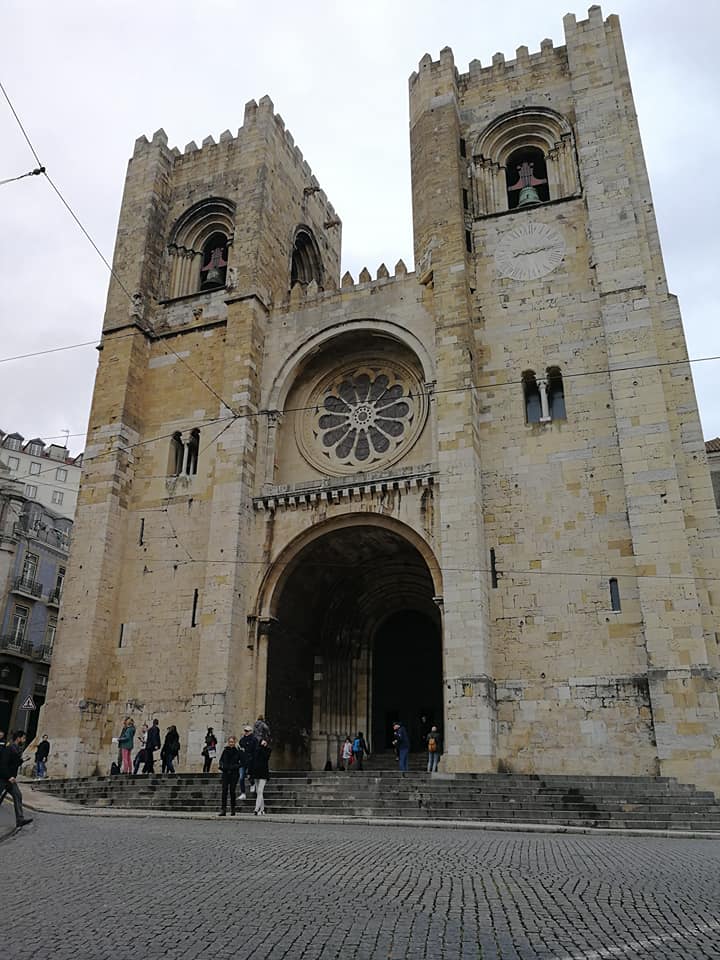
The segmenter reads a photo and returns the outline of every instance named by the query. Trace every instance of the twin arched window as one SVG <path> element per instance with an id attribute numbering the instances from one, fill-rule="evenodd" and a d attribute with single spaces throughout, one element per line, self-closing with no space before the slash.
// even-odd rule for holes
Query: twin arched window
<path id="1" fill-rule="evenodd" d="M 559 367 L 548 367 L 544 378 L 537 378 L 534 371 L 528 370 L 523 373 L 522 378 L 526 422 L 530 424 L 537 423 L 546 423 L 566 419 L 566 411 L 562 376 Z"/>
<path id="2" fill-rule="evenodd" d="M 323 272 L 322 263 L 318 246 L 312 231 L 308 227 L 302 226 L 296 229 L 293 245 L 291 265 L 290 288 L 299 283 L 304 286 L 315 281 L 321 289 L 323 285 Z"/>

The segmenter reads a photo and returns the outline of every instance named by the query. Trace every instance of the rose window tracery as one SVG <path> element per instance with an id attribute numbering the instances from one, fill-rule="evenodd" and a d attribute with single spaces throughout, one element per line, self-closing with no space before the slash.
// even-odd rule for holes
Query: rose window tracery
<path id="1" fill-rule="evenodd" d="M 426 400 L 419 378 L 405 364 L 382 363 L 375 365 L 354 365 L 322 379 L 311 393 L 311 401 L 305 413 L 300 445 L 306 458 L 326 472 L 343 473 L 357 472 L 397 460 L 415 441 L 423 424 L 426 412 Z"/>

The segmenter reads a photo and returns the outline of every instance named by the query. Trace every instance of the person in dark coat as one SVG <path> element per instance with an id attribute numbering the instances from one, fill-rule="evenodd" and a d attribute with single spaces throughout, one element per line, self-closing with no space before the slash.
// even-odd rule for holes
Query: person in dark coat
<path id="1" fill-rule="evenodd" d="M 214 733 L 213 727 L 208 727 L 205 739 L 205 743 L 201 754 L 203 757 L 203 773 L 209 773 L 211 770 L 212 762 L 216 755 L 217 745 L 217 739 Z"/>
<path id="2" fill-rule="evenodd" d="M 236 792 L 242 756 L 241 752 L 236 743 L 235 737 L 230 737 L 220 757 L 219 765 L 222 777 L 222 789 L 221 810 L 218 816 L 226 816 L 228 792 L 230 796 L 230 808 L 231 816 L 235 816 L 236 810 Z"/>
<path id="3" fill-rule="evenodd" d="M 393 745 L 397 748 L 399 764 L 399 769 L 402 774 L 406 773 L 408 769 L 408 762 L 410 746 L 410 742 L 406 728 L 402 723 L 396 722 L 393 726 L 394 735 L 393 736 Z"/>
<path id="4" fill-rule="evenodd" d="M 38 779 L 44 779 L 47 775 L 47 762 L 50 750 L 50 744 L 47 733 L 42 738 L 36 749 L 35 758 L 36 774 Z"/>
<path id="5" fill-rule="evenodd" d="M 240 790 L 239 800 L 246 800 L 246 792 L 245 787 L 246 775 L 248 775 L 252 782 L 254 760 L 258 745 L 258 742 L 252 732 L 252 727 L 247 724 L 244 728 L 243 736 L 240 740 L 238 746 L 241 753 L 241 760 L 239 776 Z"/>
<path id="6" fill-rule="evenodd" d="M 13 800 L 16 823 L 16 827 L 20 828 L 32 822 L 32 818 L 25 817 L 22 804 L 22 794 L 16 779 L 18 771 L 23 762 L 23 750 L 27 739 L 24 731 L 16 731 L 12 736 L 10 742 L 0 750 L 0 796 L 9 793 Z"/>
<path id="7" fill-rule="evenodd" d="M 256 801 L 254 813 L 256 816 L 265 814 L 264 795 L 264 789 L 268 779 L 270 778 L 269 767 L 269 758 L 271 753 L 271 749 L 267 741 L 263 738 L 258 745 L 255 755 L 253 767 L 253 773 L 256 789 Z"/>
<path id="8" fill-rule="evenodd" d="M 253 730 L 254 735 L 259 743 L 264 739 L 269 744 L 271 740 L 271 733 L 270 728 L 263 715 L 261 713 L 258 717 L 254 725 Z"/>
<path id="9" fill-rule="evenodd" d="M 159 725 L 159 721 L 156 717 L 147 732 L 145 748 L 145 761 L 143 769 L 143 774 L 154 774 L 154 751 L 160 749 L 161 745 L 161 737 Z"/>
<path id="10" fill-rule="evenodd" d="M 161 752 L 161 758 L 162 764 L 161 773 L 167 773 L 174 774 L 175 770 L 174 765 L 180 751 L 180 739 L 175 725 L 172 725 L 168 728 Z"/>

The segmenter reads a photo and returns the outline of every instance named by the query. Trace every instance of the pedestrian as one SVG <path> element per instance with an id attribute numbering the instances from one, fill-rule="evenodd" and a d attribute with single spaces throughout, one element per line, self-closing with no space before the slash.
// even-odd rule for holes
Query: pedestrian
<path id="1" fill-rule="evenodd" d="M 217 740 L 212 727 L 208 727 L 206 733 L 204 746 L 201 754 L 203 758 L 203 773 L 209 773 L 211 770 L 212 763 L 216 756 L 217 744 Z"/>
<path id="2" fill-rule="evenodd" d="M 167 773 L 174 774 L 175 770 L 174 765 L 180 751 L 180 739 L 175 725 L 171 725 L 167 730 L 160 756 L 162 764 L 161 773 Z"/>
<path id="3" fill-rule="evenodd" d="M 354 768 L 359 771 L 363 771 L 363 757 L 369 755 L 367 744 L 364 738 L 363 732 L 359 731 L 352 744 L 352 749 Z"/>
<path id="4" fill-rule="evenodd" d="M 253 733 L 259 743 L 264 739 L 269 744 L 271 741 L 271 735 L 270 728 L 262 714 L 258 716 L 253 728 Z"/>
<path id="5" fill-rule="evenodd" d="M 123 723 L 123 727 L 118 741 L 118 745 L 121 753 L 121 767 L 122 773 L 130 774 L 132 769 L 132 752 L 136 728 L 133 721 L 130 717 L 126 717 Z"/>
<path id="6" fill-rule="evenodd" d="M 341 748 L 341 768 L 350 772 L 353 759 L 353 745 L 350 737 L 346 736 L 345 740 Z"/>
<path id="7" fill-rule="evenodd" d="M 6 745 L 6 735 L 5 731 L 0 730 L 0 749 L 4 748 Z"/>
<path id="8" fill-rule="evenodd" d="M 410 745 L 408 734 L 404 725 L 400 722 L 393 723 L 393 745 L 397 750 L 399 765 L 399 771 L 404 775 L 408 769 L 408 761 Z"/>
<path id="9" fill-rule="evenodd" d="M 44 779 L 47 775 L 47 762 L 50 750 L 50 744 L 47 733 L 42 738 L 36 749 L 35 758 L 36 774 L 38 779 Z"/>
<path id="10" fill-rule="evenodd" d="M 238 744 L 241 756 L 239 775 L 240 794 L 239 799 L 246 800 L 246 791 L 245 787 L 246 775 L 249 775 L 253 786 L 252 771 L 254 766 L 254 760 L 257 749 L 258 743 L 252 732 L 252 726 L 246 725 L 243 729 L 243 735 Z"/>
<path id="11" fill-rule="evenodd" d="M 146 733 L 145 756 L 145 760 L 142 773 L 147 774 L 154 774 L 154 751 L 160 749 L 161 745 L 161 735 L 159 725 L 159 721 L 156 717 Z"/>
<path id="12" fill-rule="evenodd" d="M 428 754 L 427 772 L 432 773 L 437 771 L 439 759 L 442 751 L 442 737 L 438 730 L 437 726 L 433 725 L 425 737 L 426 747 Z"/>
<path id="13" fill-rule="evenodd" d="M 139 740 L 140 748 L 135 756 L 133 764 L 133 774 L 137 775 L 141 764 L 144 764 L 146 756 L 145 750 L 148 728 L 148 724 L 143 724 L 139 736 Z"/>
<path id="14" fill-rule="evenodd" d="M 226 816 L 228 792 L 230 796 L 230 810 L 231 816 L 235 816 L 236 810 L 236 793 L 242 757 L 241 751 L 236 744 L 236 738 L 230 736 L 219 760 L 219 766 L 222 777 L 222 787 L 221 810 L 218 816 Z"/>
<path id="15" fill-rule="evenodd" d="M 257 748 L 254 760 L 253 773 L 255 781 L 256 792 L 255 815 L 265 815 L 264 794 L 265 785 L 270 777 L 269 768 L 269 758 L 271 753 L 271 749 L 267 740 L 262 739 Z"/>
<path id="16" fill-rule="evenodd" d="M 16 778 L 20 766 L 25 762 L 22 755 L 27 738 L 24 731 L 18 730 L 11 736 L 10 743 L 5 745 L 0 751 L 0 796 L 8 793 L 12 796 L 16 821 L 16 827 L 20 828 L 32 822 L 32 818 L 25 817 L 22 805 L 22 794 Z"/>

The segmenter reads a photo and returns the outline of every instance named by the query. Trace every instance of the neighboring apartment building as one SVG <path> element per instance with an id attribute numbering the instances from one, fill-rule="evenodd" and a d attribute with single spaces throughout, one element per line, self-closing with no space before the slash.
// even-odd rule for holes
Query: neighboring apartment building
<path id="1" fill-rule="evenodd" d="M 58 515 L 72 519 L 75 513 L 79 486 L 83 453 L 71 458 L 68 448 L 59 444 L 45 444 L 41 438 L 26 440 L 18 432 L 6 433 L 0 429 L 0 464 L 4 463 L 8 468 L 10 477 L 22 483 L 26 498 L 49 508 Z"/>
<path id="2" fill-rule="evenodd" d="M 64 447 L 52 446 L 45 448 L 41 440 L 24 442 L 18 434 L 0 433 L 0 614 L 0 730 L 6 731 L 23 727 L 34 737 L 40 707 L 44 702 L 67 561 L 72 520 L 78 489 L 81 457 L 71 459 Z M 24 711 L 22 707 L 30 696 L 36 709 Z M 53 478 L 46 487 L 44 476 Z M 29 472 L 34 463 L 40 468 Z"/>

